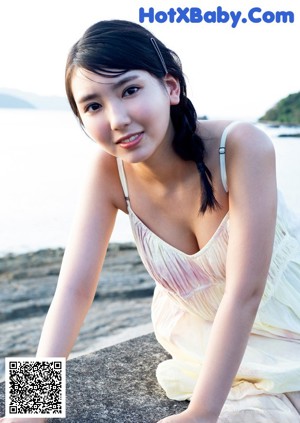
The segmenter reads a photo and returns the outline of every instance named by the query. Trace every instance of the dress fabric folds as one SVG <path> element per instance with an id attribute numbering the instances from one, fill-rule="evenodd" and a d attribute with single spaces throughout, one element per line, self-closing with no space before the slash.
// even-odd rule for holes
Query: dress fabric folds
<path id="1" fill-rule="evenodd" d="M 192 255 L 188 255 L 165 242 L 146 226 L 131 209 L 126 180 L 122 162 L 118 159 L 120 177 L 127 203 L 129 216 L 138 251 L 146 268 L 156 283 L 152 305 L 152 318 L 155 334 L 158 341 L 170 355 L 170 359 L 160 363 L 157 369 L 157 379 L 169 398 L 177 400 L 189 400 L 191 396 L 202 365 L 213 321 L 224 292 L 226 277 L 225 263 L 230 229 L 230 217 L 229 212 L 224 218 L 213 236 L 201 250 Z M 278 192 L 278 208 L 274 247 L 265 290 L 256 317 L 245 354 L 224 407 L 218 421 L 220 423 L 300 423 L 300 241 L 300 229 L 299 218 L 292 215 L 285 205 L 282 195 Z"/>

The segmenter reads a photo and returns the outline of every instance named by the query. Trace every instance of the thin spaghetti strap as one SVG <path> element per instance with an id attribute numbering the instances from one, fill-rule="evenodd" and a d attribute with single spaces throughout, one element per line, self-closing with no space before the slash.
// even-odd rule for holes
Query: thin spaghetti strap
<path id="1" fill-rule="evenodd" d="M 123 164 L 123 162 L 120 158 L 116 158 L 117 162 L 118 170 L 121 183 L 124 195 L 127 204 L 128 206 L 129 200 L 129 196 L 127 182 Z"/>
<path id="2" fill-rule="evenodd" d="M 229 132 L 236 124 L 240 123 L 240 121 L 234 121 L 229 124 L 224 130 L 221 137 L 219 150 L 220 160 L 220 171 L 222 183 L 225 191 L 228 192 L 227 180 L 226 167 L 226 160 L 225 153 L 226 151 L 225 146 L 227 138 L 227 136 Z"/>

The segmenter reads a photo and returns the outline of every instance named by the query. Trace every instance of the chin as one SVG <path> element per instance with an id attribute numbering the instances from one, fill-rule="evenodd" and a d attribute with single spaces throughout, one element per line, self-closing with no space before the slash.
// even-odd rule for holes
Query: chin
<path id="1" fill-rule="evenodd" d="M 133 164 L 141 163 L 145 162 L 150 159 L 153 153 L 154 152 L 148 152 L 148 153 L 140 151 L 141 152 L 139 152 L 135 151 L 137 152 L 132 152 L 132 154 L 126 154 L 121 157 L 120 158 L 125 162 Z"/>

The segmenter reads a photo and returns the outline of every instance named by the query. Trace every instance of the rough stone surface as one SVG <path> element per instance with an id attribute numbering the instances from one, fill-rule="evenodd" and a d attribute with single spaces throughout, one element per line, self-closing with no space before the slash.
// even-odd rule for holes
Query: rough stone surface
<path id="1" fill-rule="evenodd" d="M 117 244 L 111 243 L 108 249 L 95 297 L 72 351 L 71 357 L 88 353 L 130 338 L 150 332 L 144 328 L 151 323 L 151 315 L 150 311 L 153 291 L 155 284 L 142 263 L 134 244 Z M 0 349 L 0 383 L 4 377 L 4 357 L 18 357 L 35 355 L 44 321 L 55 291 L 62 258 L 64 253 L 64 249 L 47 249 L 24 254 L 16 255 L 11 254 L 0 258 L 0 332 L 1 336 Z"/>
<path id="2" fill-rule="evenodd" d="M 172 401 L 167 398 L 157 382 L 155 373 L 158 363 L 169 357 L 157 342 L 153 334 L 148 334 L 93 353 L 76 358 L 67 361 L 66 419 L 47 419 L 49 423 L 133 423 L 155 423 L 165 416 L 183 411 L 187 406 L 187 402 Z M 0 415 L 4 414 L 4 382 L 0 386 Z"/>

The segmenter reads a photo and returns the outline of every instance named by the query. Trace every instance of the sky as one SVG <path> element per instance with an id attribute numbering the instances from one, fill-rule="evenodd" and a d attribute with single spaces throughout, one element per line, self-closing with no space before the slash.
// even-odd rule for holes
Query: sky
<path id="1" fill-rule="evenodd" d="M 43 95 L 65 95 L 64 86 L 64 71 L 66 58 L 70 48 L 89 26 L 100 20 L 107 19 L 125 19 L 140 23 L 140 10 L 144 10 L 145 15 L 143 25 L 149 29 L 169 47 L 179 54 L 188 83 L 188 94 L 194 104 L 199 115 L 206 115 L 210 118 L 257 119 L 279 100 L 291 93 L 300 91 L 300 61 L 298 47 L 300 36 L 300 4 L 299 0 L 140 0 L 0 0 L 0 88 L 10 88 Z M 231 17 L 225 23 L 209 22 L 217 11 L 224 21 L 230 12 L 243 12 L 239 22 L 235 25 Z M 292 12 L 295 22 L 263 22 L 275 19 L 278 11 Z M 150 22 L 149 13 L 152 7 L 155 22 Z M 240 21 L 247 16 L 247 23 Z M 250 23 L 251 19 L 262 21 Z M 175 22 L 170 22 L 172 15 Z"/>

